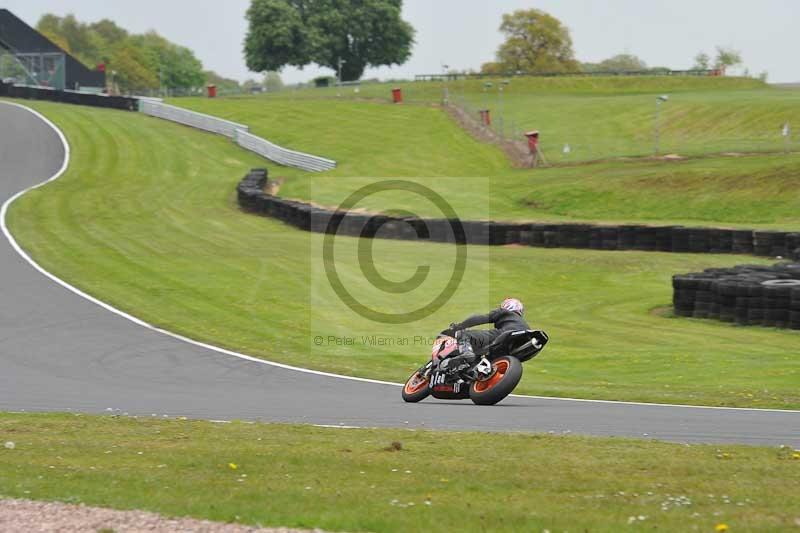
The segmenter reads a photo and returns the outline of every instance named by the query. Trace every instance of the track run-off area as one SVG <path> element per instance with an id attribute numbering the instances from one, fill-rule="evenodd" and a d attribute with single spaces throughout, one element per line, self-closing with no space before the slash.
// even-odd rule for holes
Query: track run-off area
<path id="1" fill-rule="evenodd" d="M 83 293 L 40 268 L 16 242 L 6 226 L 7 207 L 27 190 L 60 176 L 68 167 L 70 146 L 56 126 L 29 108 L 0 102 L 0 192 L 2 237 L 0 250 L 0 411 L 109 413 L 149 416 L 178 416 L 216 420 L 250 420 L 355 427 L 388 427 L 597 435 L 646 438 L 677 442 L 732 443 L 760 445 L 800 445 L 800 411 L 791 411 L 679 406 L 515 396 L 494 407 L 477 407 L 468 402 L 425 402 L 414 405 L 403 404 L 396 384 L 340 376 L 281 365 L 193 341 L 149 325 Z"/>

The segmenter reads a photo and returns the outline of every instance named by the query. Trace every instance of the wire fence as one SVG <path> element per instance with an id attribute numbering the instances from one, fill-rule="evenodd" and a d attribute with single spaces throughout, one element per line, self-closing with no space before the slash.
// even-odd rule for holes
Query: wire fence
<path id="1" fill-rule="evenodd" d="M 596 135 L 590 119 L 586 119 L 586 128 L 573 134 L 557 133 L 542 131 L 538 148 L 542 157 L 550 164 L 567 164 L 610 159 L 651 157 L 677 160 L 707 155 L 738 155 L 800 152 L 800 139 L 793 134 L 792 124 L 788 121 L 774 125 L 771 131 L 748 130 L 746 136 L 713 135 L 700 131 L 690 135 L 659 122 L 659 118 L 654 114 L 649 128 L 634 134 L 622 128 L 614 131 L 612 135 Z M 496 97 L 491 99 L 471 97 L 452 93 L 443 97 L 447 105 L 454 106 L 473 119 L 474 123 L 501 142 L 514 142 L 522 144 L 526 142 L 526 134 L 536 122 L 536 113 L 533 109 L 528 119 L 519 120 L 519 112 L 506 113 Z"/>
<path id="2" fill-rule="evenodd" d="M 779 153 L 800 152 L 800 141 L 793 131 L 793 124 L 800 124 L 800 113 L 782 106 L 788 113 L 774 122 L 759 119 L 757 114 L 742 120 L 731 118 L 727 127 L 711 132 L 695 125 L 708 123 L 702 92 L 693 96 L 694 102 L 687 102 L 678 95 L 665 106 L 663 117 L 654 108 L 655 95 L 640 96 L 636 91 L 617 100 L 630 104 L 622 118 L 613 110 L 603 109 L 604 99 L 620 96 L 611 85 L 598 93 L 581 86 L 537 94 L 521 92 L 515 80 L 486 83 L 480 80 L 458 80 L 451 83 L 363 80 L 363 81 L 315 88 L 309 84 L 288 86 L 266 93 L 254 93 L 266 98 L 311 99 L 335 99 L 389 103 L 394 102 L 393 89 L 401 88 L 403 104 L 417 105 L 449 105 L 458 109 L 486 133 L 483 137 L 506 144 L 512 143 L 524 152 L 526 144 L 525 132 L 534 129 L 541 130 L 539 151 L 548 164 L 571 164 L 610 159 L 658 157 L 672 159 L 724 154 Z M 205 88 L 169 90 L 169 96 L 206 96 Z M 243 91 L 224 91 L 217 89 L 220 96 L 254 95 Z M 488 110 L 490 121 L 484 125 L 481 110 Z M 724 102 L 709 106 L 716 112 L 726 107 Z M 578 91 L 573 100 L 568 98 L 570 90 Z M 599 99 L 589 108 L 585 100 Z"/>

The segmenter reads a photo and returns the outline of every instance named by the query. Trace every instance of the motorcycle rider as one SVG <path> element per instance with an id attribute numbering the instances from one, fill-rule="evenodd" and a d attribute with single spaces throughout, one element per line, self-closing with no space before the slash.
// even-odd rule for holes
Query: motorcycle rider
<path id="1" fill-rule="evenodd" d="M 474 315 L 459 323 L 453 323 L 443 334 L 458 338 L 460 355 L 453 359 L 446 365 L 450 368 L 466 364 L 471 365 L 478 359 L 475 350 L 479 352 L 490 344 L 505 331 L 515 331 L 532 329 L 523 318 L 524 312 L 524 304 L 516 298 L 506 298 L 499 307 L 483 315 Z M 479 330 L 471 330 L 467 329 L 483 324 L 493 324 L 495 329 Z"/>

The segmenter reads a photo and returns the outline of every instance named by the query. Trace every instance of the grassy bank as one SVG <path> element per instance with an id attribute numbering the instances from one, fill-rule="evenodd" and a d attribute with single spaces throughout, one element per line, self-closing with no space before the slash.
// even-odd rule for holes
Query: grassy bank
<path id="1" fill-rule="evenodd" d="M 333 531 L 403 531 L 441 528 L 443 523 L 467 531 L 571 531 L 614 532 L 629 528 L 712 531 L 721 523 L 732 531 L 786 531 L 796 526 L 799 506 L 800 461 L 791 449 L 676 445 L 620 439 L 462 433 L 446 434 L 398 430 L 347 430 L 294 426 L 92 417 L 81 416 L 0 414 L 0 441 L 14 441 L 14 450 L 0 448 L 0 496 L 54 500 L 124 509 L 144 509 L 169 515 L 275 526 L 318 527 Z"/>
<path id="2" fill-rule="evenodd" d="M 479 109 L 490 109 L 495 119 L 495 130 L 520 139 L 523 131 L 538 129 L 543 133 L 542 147 L 551 161 L 565 163 L 618 157 L 650 155 L 654 152 L 656 96 L 666 94 L 672 97 L 661 107 L 660 128 L 660 147 L 663 153 L 693 155 L 734 151 L 779 151 L 785 148 L 780 129 L 785 122 L 795 123 L 798 117 L 797 104 L 800 94 L 797 90 L 772 88 L 757 80 L 741 78 L 687 77 L 621 77 L 527 78 L 523 77 L 388 84 L 367 83 L 356 89 L 351 87 L 289 91 L 268 96 L 273 99 L 370 99 L 388 102 L 393 87 L 402 88 L 406 102 L 417 104 L 439 104 L 447 88 L 450 100 L 475 112 Z M 562 152 L 565 145 L 571 146 L 568 153 Z"/>
<path id="3" fill-rule="evenodd" d="M 333 158 L 339 162 L 338 169 L 326 175 L 332 178 L 377 177 L 414 177 L 424 181 L 440 176 L 485 177 L 492 193 L 477 199 L 469 181 L 447 191 L 449 202 L 468 210 L 479 203 L 497 219 L 597 221 L 757 227 L 800 229 L 800 197 L 794 192 L 800 161 L 800 154 L 705 156 L 682 161 L 642 160 L 616 160 L 543 169 L 512 169 L 500 150 L 470 138 L 438 108 L 429 106 L 400 106 L 343 100 L 255 97 L 212 100 L 204 99 L 177 99 L 176 104 L 249 124 L 255 133 L 290 147 Z M 682 116 L 677 137 L 697 140 L 689 154 L 717 153 L 708 143 L 726 143 L 730 132 L 745 131 L 754 138 L 764 133 L 781 145 L 780 126 L 786 120 L 800 122 L 800 91 L 757 90 L 704 91 L 685 94 L 688 103 L 670 102 L 670 112 Z M 581 132 L 599 142 L 616 143 L 630 134 L 649 147 L 652 109 L 627 101 L 645 98 L 650 103 L 650 96 L 624 94 L 616 96 L 566 95 L 547 96 L 558 100 L 541 106 L 558 127 Z M 281 195 L 337 206 L 353 189 L 337 179 L 323 180 L 295 170 L 279 169 L 273 175 L 284 180 Z M 401 207 L 392 202 L 374 199 L 371 207 L 381 211 Z M 643 113 L 642 120 L 632 120 L 621 111 Z M 613 153 L 596 146 L 598 159 Z M 635 155 L 638 149 L 633 143 L 622 152 Z M 691 128 L 693 135 L 685 136 L 682 128 Z M 625 128 L 642 126 L 640 133 Z M 663 136 L 670 137 L 668 124 Z M 603 100 L 616 99 L 613 106 Z"/>
<path id="4" fill-rule="evenodd" d="M 152 323 L 204 341 L 289 364 L 354 375 L 400 381 L 428 356 L 427 346 L 371 345 L 364 341 L 352 346 L 314 345 L 315 336 L 370 336 L 399 337 L 433 334 L 452 321 L 488 309 L 510 293 L 528 302 L 530 323 L 549 331 L 553 341 L 541 358 L 527 367 L 519 392 L 560 396 L 721 405 L 799 408 L 797 332 L 735 327 L 709 321 L 670 319 L 650 311 L 670 304 L 672 274 L 757 260 L 747 257 L 510 248 L 471 248 L 464 281 L 445 307 L 425 319 L 403 326 L 376 324 L 351 312 L 335 296 L 320 267 L 321 238 L 237 210 L 234 187 L 246 170 L 262 162 L 220 138 L 136 114 L 35 102 L 34 106 L 61 126 L 72 144 L 74 156 L 69 171 L 61 180 L 25 196 L 11 208 L 9 225 L 23 246 L 48 270 L 106 301 Z M 375 240 L 377 269 L 391 280 L 403 280 L 421 264 L 433 265 L 428 282 L 410 296 L 390 297 L 368 285 L 356 259 L 358 240 L 344 238 L 337 241 L 338 269 L 358 298 L 383 311 L 415 305 L 442 287 L 452 273 L 453 248 L 447 245 Z M 440 187 L 455 189 L 460 181 L 440 180 Z"/>

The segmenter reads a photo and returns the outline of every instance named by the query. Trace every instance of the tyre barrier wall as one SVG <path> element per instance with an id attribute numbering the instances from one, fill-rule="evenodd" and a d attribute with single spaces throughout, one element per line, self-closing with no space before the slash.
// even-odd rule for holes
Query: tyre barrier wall
<path id="1" fill-rule="evenodd" d="M 133 98 L 72 91 L 63 91 L 48 88 L 5 84 L 0 81 L 0 96 L 23 99 L 36 100 L 43 100 L 56 102 L 133 111 L 137 110 L 137 99 Z"/>
<path id="2" fill-rule="evenodd" d="M 579 248 L 599 250 L 628 250 L 694 253 L 730 253 L 777 257 L 790 257 L 800 260 L 800 233 L 665 226 L 660 227 L 639 225 L 606 226 L 579 224 L 506 223 L 486 221 L 460 221 L 468 244 L 506 245 L 515 244 L 553 248 Z M 242 208 L 276 218 L 307 231 L 325 232 L 329 221 L 335 212 L 308 204 L 276 197 L 263 192 L 269 178 L 266 169 L 254 169 L 238 185 L 238 201 Z M 360 213 L 339 214 L 345 220 L 339 224 L 339 233 L 361 235 L 361 228 L 370 225 L 366 233 L 384 238 L 407 239 L 425 238 L 436 242 L 457 242 L 450 220 L 402 218 Z"/>
<path id="3" fill-rule="evenodd" d="M 743 265 L 732 268 L 708 269 L 701 273 L 679 275 L 673 276 L 673 299 L 675 314 L 682 317 L 709 318 L 744 325 L 755 325 L 800 330 L 800 264 L 779 264 L 771 267 L 767 266 Z"/>
<path id="4" fill-rule="evenodd" d="M 336 161 L 287 149 L 249 133 L 248 126 L 178 107 L 147 99 L 140 99 L 139 104 L 139 111 L 147 115 L 179 123 L 184 125 L 225 136 L 231 139 L 241 147 L 279 164 L 304 170 L 317 172 L 336 169 Z"/>

